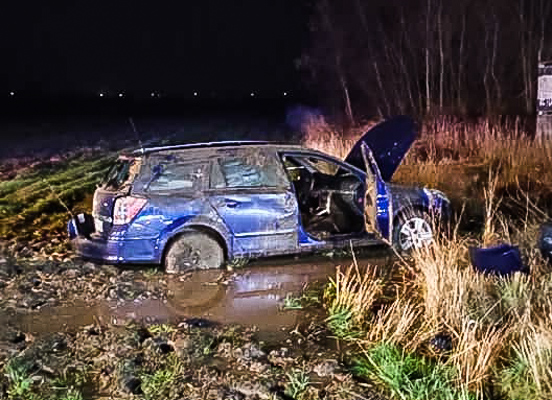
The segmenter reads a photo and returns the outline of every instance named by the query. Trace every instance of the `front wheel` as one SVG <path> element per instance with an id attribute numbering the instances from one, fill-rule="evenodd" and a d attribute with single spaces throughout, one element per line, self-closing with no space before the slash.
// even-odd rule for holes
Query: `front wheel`
<path id="1" fill-rule="evenodd" d="M 411 210 L 400 215 L 397 220 L 394 226 L 393 237 L 393 245 L 398 252 L 405 253 L 409 253 L 417 249 L 419 249 L 433 242 L 434 238 L 434 225 L 428 213 L 420 210 Z"/>
<path id="2" fill-rule="evenodd" d="M 166 254 L 164 262 L 165 271 L 170 274 L 175 274 L 200 269 L 211 269 L 220 268 L 224 261 L 224 253 L 223 249 L 216 239 L 209 235 L 201 232 L 185 232 L 178 237 L 170 246 Z"/>

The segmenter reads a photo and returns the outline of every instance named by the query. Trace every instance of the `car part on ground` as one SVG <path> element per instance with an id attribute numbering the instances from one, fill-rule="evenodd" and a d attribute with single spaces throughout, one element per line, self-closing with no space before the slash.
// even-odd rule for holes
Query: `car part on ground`
<path id="1" fill-rule="evenodd" d="M 493 246 L 484 248 L 478 247 L 470 247 L 470 257 L 472 264 L 476 270 L 483 273 L 501 276 L 507 276 L 516 272 L 529 273 L 529 268 L 523 264 L 523 263 L 519 247 L 508 244 L 500 244 Z"/>
<path id="2" fill-rule="evenodd" d="M 547 221 L 541 225 L 539 234 L 538 243 L 539 249 L 543 257 L 549 261 L 552 261 L 552 221 Z"/>

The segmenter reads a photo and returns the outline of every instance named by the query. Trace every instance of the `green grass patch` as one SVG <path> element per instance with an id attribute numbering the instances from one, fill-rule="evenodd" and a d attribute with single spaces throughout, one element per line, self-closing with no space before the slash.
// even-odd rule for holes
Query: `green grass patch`
<path id="1" fill-rule="evenodd" d="M 303 306 L 301 302 L 301 297 L 296 297 L 294 296 L 290 293 L 288 293 L 284 299 L 282 307 L 285 310 L 298 310 L 303 309 Z"/>
<path id="2" fill-rule="evenodd" d="M 308 374 L 304 371 L 299 369 L 295 369 L 286 374 L 287 380 L 285 388 L 284 394 L 294 399 L 301 400 L 308 387 L 311 383 Z"/>
<path id="3" fill-rule="evenodd" d="M 175 383 L 181 373 L 182 375 L 183 367 L 181 361 L 176 356 L 172 356 L 165 365 L 157 369 L 151 374 L 144 373 L 140 375 L 141 381 L 141 388 L 145 398 L 148 400 L 153 399 L 158 399 L 167 397 L 167 392 Z"/>
<path id="4" fill-rule="evenodd" d="M 382 343 L 367 350 L 364 356 L 355 361 L 352 369 L 354 374 L 365 379 L 372 381 L 379 385 L 394 398 L 409 400 L 424 400 L 428 399 L 439 400 L 462 400 L 475 399 L 475 396 L 463 389 L 455 386 L 456 371 L 451 367 L 431 361 L 423 357 L 407 353 L 395 346 Z"/>
<path id="5" fill-rule="evenodd" d="M 8 386 L 7 391 L 8 399 L 27 399 L 31 400 L 36 398 L 32 391 L 32 388 L 34 380 L 29 370 L 26 366 L 11 362 L 6 367 L 4 372 L 6 377 L 8 378 Z"/>
<path id="6" fill-rule="evenodd" d="M 332 334 L 339 339 L 348 340 L 356 338 L 360 336 L 360 331 L 354 322 L 353 317 L 353 312 L 345 308 L 340 308 L 338 309 L 333 309 L 329 310 L 329 315 L 325 321 Z"/>

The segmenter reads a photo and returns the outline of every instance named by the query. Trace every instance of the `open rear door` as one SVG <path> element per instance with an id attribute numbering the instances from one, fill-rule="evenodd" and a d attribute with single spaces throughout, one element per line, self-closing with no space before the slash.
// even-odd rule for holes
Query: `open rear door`
<path id="1" fill-rule="evenodd" d="M 363 160 L 365 165 L 366 175 L 365 216 L 365 221 L 366 231 L 375 234 L 385 240 L 391 242 L 393 220 L 392 203 L 391 195 L 382 177 L 378 166 L 371 150 L 365 143 L 361 143 L 361 151 Z"/>

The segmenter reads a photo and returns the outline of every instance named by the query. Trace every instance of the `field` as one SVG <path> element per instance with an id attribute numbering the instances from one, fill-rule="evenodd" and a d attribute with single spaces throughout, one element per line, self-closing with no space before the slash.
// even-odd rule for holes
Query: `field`
<path id="1" fill-rule="evenodd" d="M 335 261 L 336 271 L 327 284 L 310 286 L 282 300 L 282 309 L 306 311 L 302 324 L 279 342 L 266 347 L 245 327 L 155 324 L 133 321 L 122 330 L 112 324 L 98 324 L 61 334 L 65 345 L 60 357 L 73 357 L 77 362 L 51 366 L 48 375 L 32 361 L 34 352 L 51 352 L 51 335 L 40 341 L 23 331 L 24 340 L 12 343 L 0 361 L 5 376 L 0 379 L 0 398 L 93 398 L 105 396 L 133 397 L 128 385 L 132 378 L 144 398 L 253 398 L 295 399 L 336 398 L 461 399 L 552 399 L 552 270 L 536 248 L 538 229 L 552 208 L 552 143 L 532 141 L 516 120 L 495 125 L 485 122 L 461 123 L 446 117 L 423 123 L 420 137 L 394 178 L 395 182 L 424 185 L 442 190 L 451 198 L 455 212 L 452 231 L 439 237 L 435 244 L 406 258 L 396 255 L 390 265 L 370 264 L 350 256 Z M 71 303 L 76 299 L 92 301 L 110 293 L 115 278 L 115 299 L 133 300 L 169 296 L 165 280 L 158 271 L 119 271 L 107 266 L 83 266 L 72 254 L 65 238 L 67 215 L 89 209 L 95 184 L 119 149 L 133 145 L 134 138 L 123 137 L 116 145 L 97 146 L 90 143 L 44 155 L 6 158 L 0 170 L 0 241 L 4 255 L 0 264 L 3 295 L 0 306 L 13 312 L 40 313 L 42 305 Z M 502 278 L 479 275 L 469 264 L 469 249 L 473 246 L 497 244 L 503 242 L 518 244 L 532 273 Z M 302 140 L 306 145 L 342 157 L 368 125 L 346 132 L 315 117 L 303 126 Z M 297 139 L 298 135 L 282 130 L 275 132 L 239 126 L 222 135 L 236 139 L 231 132 L 240 131 L 239 137 Z M 190 137 L 176 128 L 163 141 L 189 140 L 214 127 L 198 124 Z M 27 301 L 48 282 L 51 288 L 43 302 Z M 104 378 L 102 370 L 113 367 L 117 379 Z M 32 291 L 27 284 L 38 273 L 39 284 Z M 69 279 L 75 287 L 67 290 L 60 281 Z M 244 389 L 244 382 L 260 382 L 257 386 Z M 143 358 L 140 365 L 133 361 L 137 355 Z M 158 136 L 158 129 L 151 129 L 151 137 Z M 191 376 L 185 369 L 198 368 Z M 251 345 L 260 348 L 255 357 Z M 209 375 L 220 377 L 216 383 Z"/>

